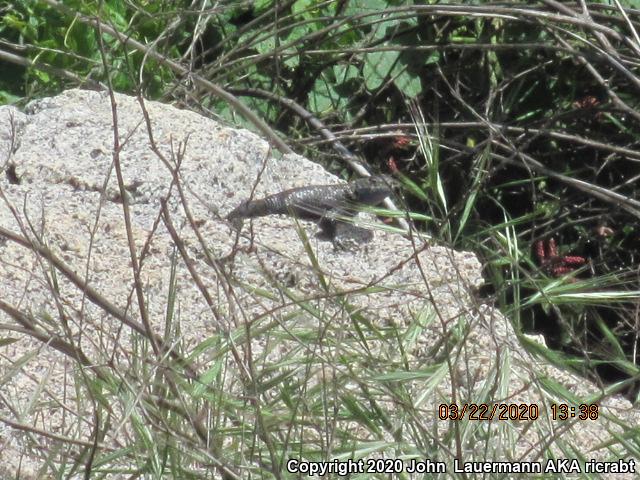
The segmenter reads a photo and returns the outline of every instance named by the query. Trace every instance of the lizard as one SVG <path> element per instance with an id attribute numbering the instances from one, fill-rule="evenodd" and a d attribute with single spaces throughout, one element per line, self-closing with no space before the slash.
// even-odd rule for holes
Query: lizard
<path id="1" fill-rule="evenodd" d="M 372 236 L 370 231 L 352 225 L 345 217 L 353 217 L 357 212 L 355 207 L 359 204 L 373 206 L 380 204 L 384 199 L 392 194 L 393 180 L 387 174 L 358 179 L 344 184 L 316 185 L 293 188 L 259 199 L 244 201 L 226 216 L 236 229 L 240 229 L 244 219 L 259 217 L 275 214 L 289 215 L 304 220 L 311 220 L 317 222 L 323 234 L 334 241 L 334 245 L 339 246 L 343 238 L 355 238 L 359 243 L 370 240 Z"/>

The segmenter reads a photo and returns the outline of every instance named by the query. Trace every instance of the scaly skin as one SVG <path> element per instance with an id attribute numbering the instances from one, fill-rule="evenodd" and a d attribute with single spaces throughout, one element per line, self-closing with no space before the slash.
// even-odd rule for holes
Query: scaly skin
<path id="1" fill-rule="evenodd" d="M 234 223 L 237 227 L 241 226 L 242 219 L 277 214 L 293 216 L 297 218 L 319 222 L 322 229 L 326 231 L 332 238 L 335 234 L 336 216 L 352 216 L 357 213 L 356 206 L 360 204 L 374 206 L 380 204 L 384 199 L 392 194 L 391 188 L 393 180 L 386 176 L 375 176 L 356 180 L 346 184 L 323 185 L 294 188 L 256 200 L 245 201 L 228 214 L 226 218 Z"/>

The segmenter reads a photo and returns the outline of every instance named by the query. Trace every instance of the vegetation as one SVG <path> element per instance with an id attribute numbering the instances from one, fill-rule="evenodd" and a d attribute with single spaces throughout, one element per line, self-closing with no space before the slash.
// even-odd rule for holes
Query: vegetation
<path id="1" fill-rule="evenodd" d="M 638 266 L 640 251 L 640 154 L 637 149 L 640 136 L 640 6 L 633 1 L 508 3 L 471 2 L 455 5 L 389 0 L 223 2 L 219 3 L 25 0 L 0 2 L 0 102 L 22 106 L 31 99 L 54 94 L 71 87 L 110 87 L 117 91 L 178 104 L 226 122 L 259 131 L 281 152 L 297 151 L 345 177 L 366 168 L 395 174 L 403 182 L 404 204 L 418 228 L 453 248 L 475 251 L 482 260 L 488 285 L 480 294 L 506 312 L 519 333 L 543 333 L 550 349 L 533 346 L 523 336 L 523 344 L 556 364 L 600 382 L 607 394 L 622 393 L 634 401 L 640 386 L 636 352 L 640 336 Z M 329 364 L 351 380 L 359 374 L 348 370 L 355 354 L 376 367 L 357 393 L 342 391 L 329 379 L 311 387 L 308 404 L 298 393 L 312 373 L 300 383 L 289 378 L 269 378 L 268 386 L 281 382 L 277 400 L 291 409 L 282 413 L 270 410 L 271 404 L 250 404 L 264 423 L 257 430 L 265 465 L 281 464 L 287 449 L 279 450 L 267 426 L 301 414 L 328 419 L 327 391 L 341 399 L 340 413 L 377 435 L 381 443 L 354 443 L 353 450 L 336 452 L 345 457 L 397 449 L 405 441 L 418 453 L 435 457 L 437 449 L 416 418 L 406 428 L 413 433 L 404 436 L 394 428 L 374 390 L 380 387 L 393 405 L 405 405 L 411 389 L 403 387 L 407 372 L 382 376 L 396 359 L 374 357 L 362 338 L 402 339 L 406 333 L 391 329 L 382 333 L 367 329 L 360 340 L 337 345 Z M 165 469 L 177 469 L 176 477 L 200 475 L 170 458 L 184 439 L 167 436 L 161 446 L 153 443 L 154 434 L 143 418 L 132 416 L 137 444 L 99 457 L 106 467 L 117 456 L 140 459 L 142 450 L 154 452 L 134 475 L 162 475 Z M 181 412 L 155 405 L 145 413 L 169 430 L 198 408 L 206 394 L 185 382 L 160 392 L 172 398 L 178 390 L 189 390 Z M 220 420 L 239 402 L 224 394 L 224 360 L 215 356 L 206 380 L 220 387 L 207 401 L 220 406 Z M 219 466 L 216 451 L 196 442 L 190 461 Z M 322 367 L 304 357 L 315 341 L 305 337 L 305 344 L 291 357 L 310 373 Z M 438 383 L 447 367 L 443 361 L 413 375 Z M 117 392 L 120 384 L 107 375 L 89 390 Z M 246 423 L 236 418 L 238 431 L 223 431 L 244 449 Z M 198 353 L 219 349 L 218 338 L 202 344 Z M 80 468 L 92 447 L 85 445 L 73 468 Z M 347 429 L 332 434 L 348 438 Z M 141 364 L 140 379 L 149 376 Z M 418 395 L 430 393 L 430 384 Z"/>

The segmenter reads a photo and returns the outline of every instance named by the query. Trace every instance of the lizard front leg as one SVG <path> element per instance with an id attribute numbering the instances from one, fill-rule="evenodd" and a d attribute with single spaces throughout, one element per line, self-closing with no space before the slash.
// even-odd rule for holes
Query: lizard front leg
<path id="1" fill-rule="evenodd" d="M 318 223 L 322 236 L 332 240 L 335 250 L 352 250 L 356 248 L 360 245 L 369 242 L 373 237 L 373 231 L 355 225 L 348 219 L 343 218 L 348 217 L 352 218 L 352 214 L 340 209 L 333 209 L 323 216 Z"/>

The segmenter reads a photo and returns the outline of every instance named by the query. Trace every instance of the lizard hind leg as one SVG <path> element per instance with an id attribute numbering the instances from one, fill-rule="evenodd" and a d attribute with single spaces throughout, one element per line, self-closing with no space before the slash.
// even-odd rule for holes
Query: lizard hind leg
<path id="1" fill-rule="evenodd" d="M 336 219 L 324 216 L 318 221 L 319 231 L 317 235 L 319 239 L 324 240 L 332 240 L 335 238 L 337 223 L 339 223 Z"/>
<path id="2" fill-rule="evenodd" d="M 371 230 L 354 225 L 350 220 L 343 217 L 351 217 L 350 213 L 341 209 L 334 209 L 321 218 L 318 223 L 320 230 L 318 237 L 325 240 L 331 240 L 336 250 L 355 250 L 361 245 L 370 241 L 373 237 L 373 233 Z"/>
<path id="3" fill-rule="evenodd" d="M 368 229 L 356 226 L 347 222 L 336 222 L 334 226 L 333 244 L 335 249 L 340 250 L 355 250 L 363 244 L 370 242 L 374 235 L 372 231 Z"/>

